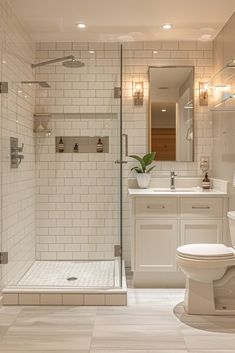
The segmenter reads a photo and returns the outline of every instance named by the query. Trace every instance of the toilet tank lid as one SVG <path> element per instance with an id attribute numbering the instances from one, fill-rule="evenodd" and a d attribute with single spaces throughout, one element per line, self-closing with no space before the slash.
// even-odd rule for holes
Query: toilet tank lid
<path id="1" fill-rule="evenodd" d="M 229 211 L 227 214 L 227 216 L 231 219 L 235 220 L 235 211 Z"/>
<path id="2" fill-rule="evenodd" d="M 181 246 L 177 250 L 177 252 L 180 256 L 180 254 L 190 257 L 190 256 L 197 257 L 233 257 L 234 255 L 234 249 L 230 247 L 228 247 L 223 244 L 189 244 Z"/>

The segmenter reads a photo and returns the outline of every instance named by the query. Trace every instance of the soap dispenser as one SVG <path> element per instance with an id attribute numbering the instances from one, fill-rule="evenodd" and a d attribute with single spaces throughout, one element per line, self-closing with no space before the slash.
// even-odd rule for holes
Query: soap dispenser
<path id="1" fill-rule="evenodd" d="M 202 182 L 202 186 L 203 190 L 207 190 L 210 189 L 210 180 L 208 176 L 208 174 L 206 171 L 205 176 Z"/>

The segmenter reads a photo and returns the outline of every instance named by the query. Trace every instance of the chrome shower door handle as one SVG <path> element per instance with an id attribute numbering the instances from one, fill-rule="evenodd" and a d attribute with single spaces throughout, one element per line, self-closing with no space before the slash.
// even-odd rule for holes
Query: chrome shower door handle
<path id="1" fill-rule="evenodd" d="M 128 134 L 122 134 L 123 139 L 124 137 L 125 145 L 125 156 L 128 156 Z"/>
<path id="2" fill-rule="evenodd" d="M 122 138 L 124 139 L 125 147 L 124 152 L 125 150 L 124 156 L 127 157 L 128 155 L 128 135 L 126 134 L 122 134 Z M 127 164 L 128 162 L 128 161 L 121 159 L 123 160 L 117 160 L 116 159 L 115 164 Z"/>

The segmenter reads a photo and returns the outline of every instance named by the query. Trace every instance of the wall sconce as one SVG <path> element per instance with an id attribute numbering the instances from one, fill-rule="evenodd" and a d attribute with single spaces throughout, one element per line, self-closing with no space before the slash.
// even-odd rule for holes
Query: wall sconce
<path id="1" fill-rule="evenodd" d="M 199 82 L 199 105 L 202 106 L 208 106 L 208 89 L 207 84 L 203 83 L 204 82 Z"/>
<path id="2" fill-rule="evenodd" d="M 132 84 L 132 88 L 134 100 L 134 105 L 143 105 L 144 90 L 143 89 L 143 82 L 133 82 Z"/>

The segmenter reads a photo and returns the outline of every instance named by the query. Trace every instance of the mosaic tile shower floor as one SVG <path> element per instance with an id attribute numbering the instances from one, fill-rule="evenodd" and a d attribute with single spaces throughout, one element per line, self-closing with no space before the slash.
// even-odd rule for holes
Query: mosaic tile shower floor
<path id="1" fill-rule="evenodd" d="M 47 286 L 51 287 L 55 286 L 86 287 L 95 287 L 99 288 L 108 287 L 114 287 L 115 283 L 115 260 L 111 260 L 109 261 L 40 261 L 36 261 L 16 285 L 21 286 Z"/>

